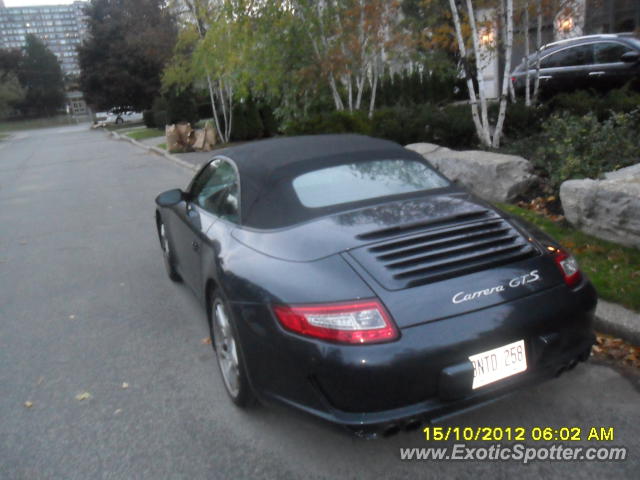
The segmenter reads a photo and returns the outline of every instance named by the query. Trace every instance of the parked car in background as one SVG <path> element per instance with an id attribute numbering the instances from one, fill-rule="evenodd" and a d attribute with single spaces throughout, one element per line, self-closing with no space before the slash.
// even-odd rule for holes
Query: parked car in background
<path id="1" fill-rule="evenodd" d="M 143 116 L 142 112 L 138 112 L 131 110 L 111 110 L 105 121 L 106 124 L 119 124 L 141 122 L 143 121 Z"/>
<path id="2" fill-rule="evenodd" d="M 542 95 L 548 97 L 557 93 L 583 89 L 606 91 L 624 86 L 629 82 L 636 88 L 640 88 L 640 39 L 628 34 L 603 34 L 578 37 L 556 42 L 543 46 L 540 51 L 540 85 Z M 529 70 L 530 84 L 532 91 L 536 76 L 536 66 L 538 54 L 537 52 L 522 61 L 512 74 L 512 80 L 516 95 L 521 96 L 525 92 L 527 68 Z"/>

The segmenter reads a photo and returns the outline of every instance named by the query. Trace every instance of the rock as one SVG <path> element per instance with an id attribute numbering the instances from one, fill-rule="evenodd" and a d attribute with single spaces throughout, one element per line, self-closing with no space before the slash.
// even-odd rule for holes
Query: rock
<path id="1" fill-rule="evenodd" d="M 483 151 L 457 151 L 429 143 L 409 144 L 405 147 L 420 154 L 426 159 L 439 171 L 451 180 L 461 184 L 470 189 L 473 193 L 486 200 L 497 202 L 506 202 L 513 201 L 519 195 L 525 192 L 537 177 L 531 173 L 532 169 L 531 163 L 522 157 Z"/>
<path id="2" fill-rule="evenodd" d="M 597 180 L 588 179 L 582 180 L 570 180 L 563 183 L 560 189 L 560 198 L 566 218 L 575 227 L 600 238 L 621 244 L 640 248 L 640 176 L 619 176 L 613 175 L 613 179 Z"/>
<path id="3" fill-rule="evenodd" d="M 640 163 L 612 172 L 605 173 L 605 179 L 610 180 L 627 180 L 640 179 Z"/>

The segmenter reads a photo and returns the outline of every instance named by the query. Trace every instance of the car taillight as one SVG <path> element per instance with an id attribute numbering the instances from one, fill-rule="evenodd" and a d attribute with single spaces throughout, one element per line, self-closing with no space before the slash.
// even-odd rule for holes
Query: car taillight
<path id="1" fill-rule="evenodd" d="M 278 305 L 273 307 L 275 314 L 284 328 L 298 334 L 335 342 L 354 344 L 378 343 L 392 341 L 398 337 L 397 330 L 385 309 L 378 300 L 364 300 L 346 303 L 317 305 L 289 306 Z"/>
<path id="2" fill-rule="evenodd" d="M 570 287 L 575 287 L 581 280 L 582 276 L 577 262 L 573 256 L 562 250 L 557 250 L 554 255 L 554 259 L 564 277 L 565 283 Z"/>

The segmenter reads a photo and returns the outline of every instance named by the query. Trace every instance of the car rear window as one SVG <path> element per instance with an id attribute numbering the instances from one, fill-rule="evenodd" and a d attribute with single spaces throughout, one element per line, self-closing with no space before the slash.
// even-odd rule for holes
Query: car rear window
<path id="1" fill-rule="evenodd" d="M 449 186 L 449 182 L 424 163 L 407 159 L 391 159 L 387 160 L 375 160 L 339 165 L 307 172 L 293 179 L 293 187 L 300 202 L 304 207 L 311 208 L 325 207 L 389 196 L 442 188 Z"/>

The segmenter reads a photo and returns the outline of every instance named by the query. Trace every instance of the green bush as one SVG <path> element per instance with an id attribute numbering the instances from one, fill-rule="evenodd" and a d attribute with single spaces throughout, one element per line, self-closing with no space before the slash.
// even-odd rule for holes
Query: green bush
<path id="1" fill-rule="evenodd" d="M 198 112 L 197 103 L 193 94 L 190 89 L 179 92 L 172 90 L 159 97 L 154 100 L 150 114 L 145 119 L 145 125 L 150 126 L 147 122 L 153 123 L 155 128 L 164 128 L 165 125 L 187 122 L 194 124 L 198 121 Z"/>
<path id="2" fill-rule="evenodd" d="M 425 126 L 426 134 L 424 138 L 416 141 L 425 141 L 456 149 L 476 148 L 478 143 L 476 132 L 469 105 L 449 105 L 443 108 L 431 111 L 428 108 L 421 119 Z"/>
<path id="3" fill-rule="evenodd" d="M 550 186 L 556 191 L 564 180 L 579 178 L 597 178 L 605 172 L 615 170 L 636 163 L 640 160 L 640 137 L 637 132 L 640 125 L 640 109 L 630 113 L 615 113 L 601 123 L 593 112 L 580 117 L 565 113 L 552 115 L 544 125 L 537 150 L 531 160 L 548 173 Z"/>
<path id="4" fill-rule="evenodd" d="M 519 139 L 532 136 L 540 132 L 545 121 L 549 115 L 549 109 L 547 105 L 538 105 L 527 107 L 522 101 L 508 104 L 504 126 L 504 134 L 509 139 Z"/>
<path id="5" fill-rule="evenodd" d="M 468 105 L 452 105 L 442 108 L 429 104 L 410 107 L 399 106 L 379 108 L 370 120 L 364 112 L 335 112 L 312 115 L 290 125 L 285 128 L 285 134 L 290 135 L 333 133 L 358 133 L 391 140 L 403 145 L 418 142 L 431 142 L 452 148 L 471 148 L 477 145 L 475 130 Z"/>
<path id="6" fill-rule="evenodd" d="M 148 109 L 143 111 L 143 121 L 146 127 L 149 128 L 154 128 L 156 127 L 156 123 L 155 123 L 153 110 Z"/>
<path id="7" fill-rule="evenodd" d="M 561 93 L 551 98 L 548 102 L 549 109 L 555 112 L 566 112 L 573 115 L 582 116 L 592 113 L 600 120 L 605 120 L 616 113 L 628 113 L 636 109 L 640 106 L 640 93 L 626 87 L 618 89 L 612 90 L 603 95 L 597 92 L 582 90 L 575 91 L 570 93 Z"/>
<path id="8" fill-rule="evenodd" d="M 264 104 L 259 104 L 258 109 L 259 113 L 264 129 L 264 136 L 267 137 L 276 136 L 279 132 L 279 123 L 274 113 L 273 109 L 269 104 L 263 103 Z"/>
<path id="9" fill-rule="evenodd" d="M 168 103 L 165 97 L 157 97 L 154 101 L 152 107 L 152 114 L 153 122 L 156 128 L 162 128 L 169 123 L 168 120 L 168 116 L 167 112 L 168 108 Z"/>
<path id="10" fill-rule="evenodd" d="M 264 134 L 264 126 L 259 112 L 257 107 L 253 101 L 246 101 L 248 102 L 238 103 L 233 107 L 232 132 L 231 139 L 234 141 L 247 141 L 262 138 Z"/>
<path id="11" fill-rule="evenodd" d="M 285 126 L 285 134 L 290 135 L 320 134 L 341 133 L 351 133 L 370 134 L 371 128 L 371 124 L 365 113 L 359 112 L 334 111 L 329 113 L 323 113 L 309 116 Z"/>

